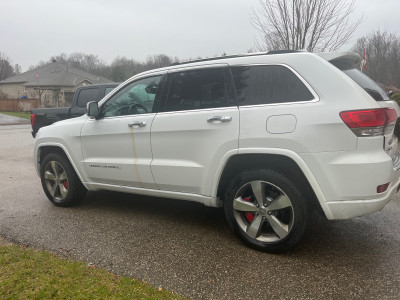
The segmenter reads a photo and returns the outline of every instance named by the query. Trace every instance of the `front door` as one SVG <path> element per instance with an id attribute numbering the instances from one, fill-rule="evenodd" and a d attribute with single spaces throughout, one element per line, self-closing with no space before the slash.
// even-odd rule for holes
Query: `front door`
<path id="1" fill-rule="evenodd" d="M 83 126 L 81 135 L 84 163 L 89 180 L 94 183 L 145 188 L 156 188 L 150 168 L 152 157 L 150 141 L 150 130 L 155 114 L 154 105 L 160 83 L 161 75 L 157 75 L 132 81 L 123 87 L 104 103 L 100 107 L 100 119 L 89 119 Z"/>

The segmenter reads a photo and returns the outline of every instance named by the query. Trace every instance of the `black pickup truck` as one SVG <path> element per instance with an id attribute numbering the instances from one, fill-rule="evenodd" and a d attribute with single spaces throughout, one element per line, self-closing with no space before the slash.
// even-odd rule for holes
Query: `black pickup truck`
<path id="1" fill-rule="evenodd" d="M 80 87 L 75 91 L 71 107 L 49 108 L 45 108 L 33 109 L 31 115 L 32 136 L 35 137 L 37 132 L 41 127 L 46 126 L 61 120 L 77 117 L 82 115 L 86 113 L 86 104 L 90 101 L 99 101 L 116 87 L 118 86 L 118 83 L 112 83 L 108 84 L 89 85 Z"/>

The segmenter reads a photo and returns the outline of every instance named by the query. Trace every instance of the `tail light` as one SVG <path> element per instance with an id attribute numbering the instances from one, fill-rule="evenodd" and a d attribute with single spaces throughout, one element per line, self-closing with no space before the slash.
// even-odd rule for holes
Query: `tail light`
<path id="1" fill-rule="evenodd" d="M 30 120 L 31 118 L 31 123 L 32 129 L 34 125 L 36 120 L 36 114 L 31 114 Z"/>
<path id="2" fill-rule="evenodd" d="M 391 108 L 378 108 L 380 109 L 360 110 L 340 112 L 340 116 L 344 122 L 356 135 L 360 137 L 367 136 L 376 136 L 383 135 L 391 131 L 394 127 L 396 123 L 398 116 L 396 110 Z"/>

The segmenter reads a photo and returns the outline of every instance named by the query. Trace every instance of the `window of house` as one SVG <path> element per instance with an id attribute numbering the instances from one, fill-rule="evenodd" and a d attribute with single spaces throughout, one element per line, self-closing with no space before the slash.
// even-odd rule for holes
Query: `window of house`
<path id="1" fill-rule="evenodd" d="M 260 66 L 246 66 L 232 67 L 232 71 L 239 105 L 252 105 L 278 103 L 307 101 L 312 100 L 315 98 L 301 80 L 289 69 L 283 66 L 271 65 L 264 65 Z"/>
<path id="2" fill-rule="evenodd" d="M 142 114 L 153 112 L 153 105 L 160 83 L 161 76 L 155 76 L 153 77 L 145 78 L 130 83 L 120 90 L 107 101 L 102 107 L 102 116 L 107 117 Z"/>
<path id="3" fill-rule="evenodd" d="M 169 75 L 170 81 L 167 98 L 166 111 L 172 111 L 193 110 L 210 108 L 223 107 L 228 105 L 225 83 L 225 71 L 221 68 L 211 68 L 209 69 L 200 69 L 173 73 Z"/>

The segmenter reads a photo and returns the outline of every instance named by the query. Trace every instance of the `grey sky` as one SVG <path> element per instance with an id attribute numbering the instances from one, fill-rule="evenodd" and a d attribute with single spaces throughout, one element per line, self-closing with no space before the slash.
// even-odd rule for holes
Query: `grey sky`
<path id="1" fill-rule="evenodd" d="M 81 52 L 97 55 L 108 64 L 117 56 L 124 56 L 142 61 L 149 55 L 161 53 L 182 58 L 204 57 L 218 55 L 224 52 L 231 54 L 247 52 L 252 46 L 257 33 L 250 23 L 251 9 L 257 6 L 257 0 L 167 0 L 149 0 L 143 1 L 131 0 L 0 0 L 0 51 L 8 56 L 13 62 L 21 65 L 24 72 L 31 65 L 35 65 L 41 60 L 47 61 L 51 56 L 66 53 Z M 355 34 L 352 43 L 360 36 L 378 29 L 400 34 L 400 23 L 398 19 L 400 11 L 400 0 L 357 0 L 358 10 L 354 17 L 358 17 L 364 10 L 365 20 Z M 350 43 L 346 48 L 352 47 Z"/>

